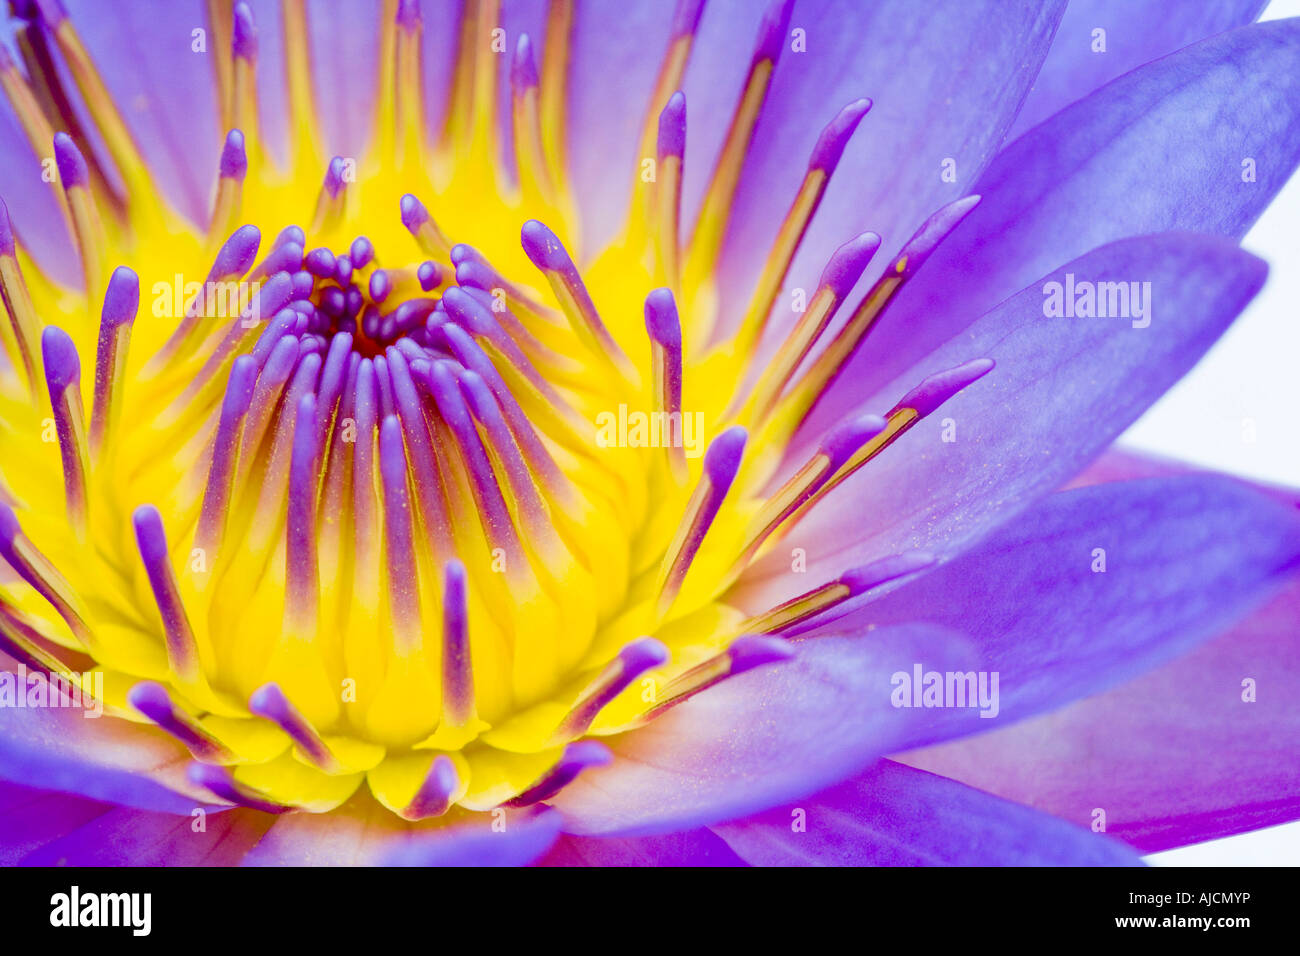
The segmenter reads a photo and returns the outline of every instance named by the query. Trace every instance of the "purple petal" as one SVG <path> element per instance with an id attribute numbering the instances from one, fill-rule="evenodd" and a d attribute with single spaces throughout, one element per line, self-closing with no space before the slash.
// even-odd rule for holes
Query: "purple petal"
<path id="1" fill-rule="evenodd" d="M 0 783 L 0 866 L 14 866 L 26 855 L 113 810 L 113 805 L 80 797 L 61 794 L 10 783 Z"/>
<path id="2" fill-rule="evenodd" d="M 1258 290 L 1264 275 L 1263 263 L 1221 238 L 1167 233 L 1121 241 L 1092 252 L 1045 278 L 1063 283 L 1068 272 L 1078 282 L 1149 281 L 1150 327 L 1134 328 L 1130 318 L 1046 318 L 1044 282 L 1035 283 L 978 319 L 966 334 L 903 375 L 863 410 L 887 407 L 929 373 L 978 357 L 995 358 L 997 367 L 903 437 L 834 492 L 787 539 L 792 546 L 808 541 L 808 576 L 788 574 L 788 552 L 778 549 L 748 572 L 752 583 L 742 594 L 747 606 L 766 607 L 806 589 L 808 581 L 828 580 L 844 569 L 913 548 L 949 556 L 1076 474 L 1190 368 Z M 943 441 L 945 422 L 955 429 L 955 441 Z M 844 521 L 845 507 L 852 507 L 855 521 Z"/>
<path id="3" fill-rule="evenodd" d="M 828 865 L 851 866 L 912 865 L 983 866 L 1138 866 L 1140 859 L 1118 841 L 940 777 L 885 760 L 853 779 L 789 807 L 776 808 L 759 816 L 714 828 L 745 860 L 755 865 Z"/>
<path id="4" fill-rule="evenodd" d="M 806 31 L 806 52 L 795 52 L 786 37 L 736 202 L 722 274 L 739 299 L 727 303 L 732 312 L 742 308 L 767 244 L 792 198 L 821 128 L 845 105 L 866 95 L 876 104 L 850 145 L 791 278 L 810 289 L 834 248 L 867 228 L 899 239 L 962 186 L 940 181 L 940 162 L 955 157 L 967 187 L 997 148 L 1047 50 L 1061 4 L 989 4 L 956 0 L 936 8 L 897 0 L 868 4 L 846 0 L 809 0 L 795 4 L 789 28 Z M 591 256 L 609 240 L 627 207 L 641 125 L 674 17 L 671 4 L 593 4 L 580 5 L 575 20 L 568 134 L 571 176 L 583 214 L 584 253 Z M 688 135 L 683 202 L 684 223 L 692 223 L 739 95 L 765 5 L 746 0 L 714 0 L 706 5 L 683 86 L 688 106 Z M 980 52 L 954 63 L 953 49 Z M 756 250 L 746 236 L 757 237 L 763 246 Z"/>
<path id="5" fill-rule="evenodd" d="M 971 551 L 833 624 L 836 631 L 922 619 L 964 629 L 980 647 L 984 667 L 1000 675 L 1000 725 L 1103 691 L 1186 652 L 1246 614 L 1293 573 L 1300 561 L 1300 513 L 1236 481 L 1213 475 L 1112 483 L 1053 495 L 1020 518 L 1004 526 Z"/>
<path id="6" fill-rule="evenodd" d="M 1134 71 L 1061 112 L 1004 150 L 972 189 L 984 199 L 943 244 L 912 285 L 902 293 L 840 381 L 851 384 L 829 404 L 844 409 L 931 350 L 966 330 L 973 319 L 1054 265 L 1121 237 L 1175 230 L 1205 232 L 1240 238 L 1287 180 L 1300 158 L 1300 19 L 1253 25 L 1224 33 Z M 1255 181 L 1243 181 L 1245 160 L 1252 160 Z"/>
<path id="7" fill-rule="evenodd" d="M 1300 766 L 1294 757 L 1300 734 L 1300 656 L 1296 655 L 1295 625 L 1300 616 L 1300 579 L 1294 579 L 1284 592 L 1226 633 L 1192 653 L 1109 692 L 1079 701 L 1060 711 L 992 733 L 905 755 L 903 760 L 1088 826 L 1098 808 L 1105 811 L 1107 831 L 1148 853 L 1300 819 Z M 1254 681 L 1255 700 L 1244 700 L 1246 679 Z"/>
<path id="8" fill-rule="evenodd" d="M 536 866 L 682 866 L 705 867 L 742 866 L 747 865 L 727 844 L 722 838 L 706 828 L 637 838 L 561 836 L 548 853 L 536 862 Z"/>
<path id="9" fill-rule="evenodd" d="M 157 729 L 112 717 L 86 718 L 80 708 L 5 708 L 0 708 L 0 780 L 24 783 L 35 781 L 43 788 L 142 809 L 187 814 L 195 807 L 210 804 L 211 800 L 184 796 L 191 788 L 184 781 L 184 768 L 191 758 L 187 751 Z M 16 667 L 6 658 L 0 658 L 7 670 Z"/>
<path id="10" fill-rule="evenodd" d="M 1202 39 L 1231 28 L 1252 23 L 1265 5 L 1265 0 L 1202 0 L 1196 3 L 1171 5 L 1163 0 L 1071 0 L 1054 36 L 1051 48 L 1008 138 L 1012 140 L 1059 110 L 1122 74 Z M 1105 29 L 1104 50 L 1096 50 L 1095 29 Z"/>
<path id="11" fill-rule="evenodd" d="M 690 828 L 747 815 L 839 782 L 885 753 L 901 749 L 907 739 L 939 739 L 952 733 L 950 720 L 969 728 L 980 721 L 971 713 L 950 712 L 937 722 L 932 711 L 891 706 L 892 675 L 921 661 L 941 669 L 969 669 L 972 659 L 967 643 L 953 632 L 920 624 L 877 629 L 868 635 L 801 642 L 793 659 L 730 679 L 611 743 L 616 759 L 611 766 L 585 774 L 550 802 L 566 816 L 566 831 L 583 834 L 645 835 Z"/>
<path id="12" fill-rule="evenodd" d="M 407 823 L 365 795 L 360 795 L 329 814 L 290 814 L 279 817 L 260 842 L 244 858 L 243 865 L 257 866 L 476 865 L 524 865 L 545 853 L 560 831 L 557 814 L 525 811 L 505 811 L 503 830 L 494 829 L 495 817 L 489 814 L 470 814 L 461 819 L 443 818 L 417 823 Z"/>
<path id="13" fill-rule="evenodd" d="M 111 809 L 25 856 L 21 864 L 33 866 L 235 866 L 263 834 L 274 818 L 258 811 L 243 809 L 208 811 L 201 817 L 141 811 L 120 807 Z"/>

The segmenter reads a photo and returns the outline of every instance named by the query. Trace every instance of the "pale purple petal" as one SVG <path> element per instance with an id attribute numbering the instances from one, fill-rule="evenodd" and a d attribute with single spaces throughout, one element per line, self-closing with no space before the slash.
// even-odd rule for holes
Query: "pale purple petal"
<path id="1" fill-rule="evenodd" d="M 851 780 L 793 805 L 781 807 L 747 820 L 713 828 L 751 865 L 783 866 L 824 865 L 853 866 L 941 865 L 946 866 L 1138 866 L 1140 859 L 1118 841 L 941 777 L 885 760 Z"/>
<path id="2" fill-rule="evenodd" d="M 645 835 L 689 828 L 744 816 L 821 789 L 853 774 L 879 756 L 905 747 L 905 739 L 939 739 L 981 722 L 973 713 L 948 712 L 940 721 L 933 711 L 893 707 L 891 676 L 924 660 L 943 670 L 973 667 L 970 647 L 955 633 L 923 625 L 907 625 L 849 637 L 826 637 L 799 643 L 794 659 L 732 678 L 661 716 L 645 727 L 609 741 L 616 757 L 612 765 L 583 775 L 551 801 L 566 817 L 566 831 L 585 834 Z"/>
<path id="3" fill-rule="evenodd" d="M 1294 580 L 1284 592 L 1224 634 L 1190 654 L 1108 692 L 1079 701 L 1059 711 L 995 732 L 904 755 L 901 759 L 1087 826 L 1103 810 L 1107 831 L 1148 853 L 1300 819 L 1300 769 L 1295 758 L 1300 732 L 1300 656 L 1296 652 L 1296 623 L 1300 618 L 1300 583 Z"/>

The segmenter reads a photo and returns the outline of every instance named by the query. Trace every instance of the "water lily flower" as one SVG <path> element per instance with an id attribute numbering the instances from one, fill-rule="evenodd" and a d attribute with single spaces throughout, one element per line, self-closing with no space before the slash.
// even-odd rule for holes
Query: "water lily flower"
<path id="1" fill-rule="evenodd" d="M 1159 2 L 740 2 L 464 1 L 116 4 L 15 1 L 0 59 L 5 100 L 0 256 L 5 363 L 0 407 L 0 860 L 6 863 L 339 864 L 1136 863 L 1138 854 L 1299 816 L 1294 636 L 1300 530 L 1294 494 L 1107 451 L 1117 436 L 1192 366 L 1261 288 L 1267 267 L 1236 244 L 1300 161 L 1300 22 L 1254 23 L 1256 0 L 1170 7 Z"/>

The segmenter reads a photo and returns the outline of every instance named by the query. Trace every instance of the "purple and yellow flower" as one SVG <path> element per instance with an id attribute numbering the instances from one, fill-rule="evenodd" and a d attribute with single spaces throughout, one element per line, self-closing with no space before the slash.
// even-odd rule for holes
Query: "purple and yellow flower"
<path id="1" fill-rule="evenodd" d="M 1236 244 L 1300 160 L 1300 23 L 1253 24 L 1257 1 L 1168 10 L 1160 3 L 897 3 L 585 2 L 88 4 L 15 1 L 0 72 L 8 104 L 0 242 L 6 364 L 0 401 L 0 807 L 0 860 L 9 863 L 1099 863 L 1297 817 L 1295 602 L 1300 523 L 1292 493 L 1106 453 L 1113 440 L 1196 362 L 1264 283 L 1265 265 Z M 930 673 L 973 699 L 930 698 Z M 1070 290 L 1066 314 L 1045 306 L 1048 289 Z M 103 713 L 53 706 L 75 694 Z"/>

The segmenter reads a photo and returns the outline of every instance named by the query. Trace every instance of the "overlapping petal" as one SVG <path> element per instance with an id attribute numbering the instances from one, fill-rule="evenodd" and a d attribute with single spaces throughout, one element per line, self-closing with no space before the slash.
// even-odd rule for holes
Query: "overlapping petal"
<path id="1" fill-rule="evenodd" d="M 935 775 L 884 759 L 852 779 L 790 807 L 780 807 L 746 820 L 714 828 L 743 859 L 754 865 L 830 865 L 851 866 L 909 865 L 988 866 L 1140 866 L 1139 857 L 1118 841 Z"/>

